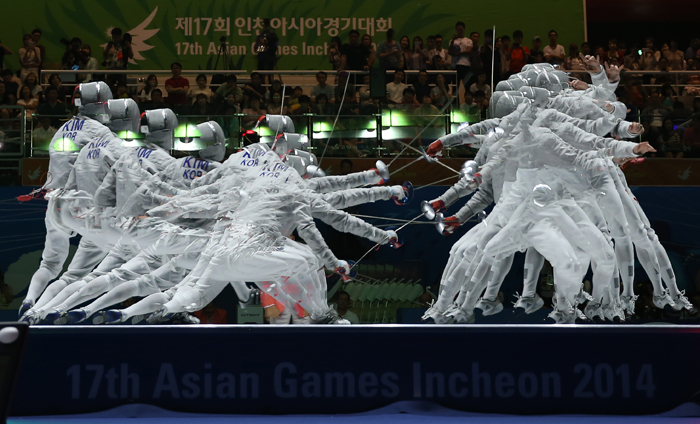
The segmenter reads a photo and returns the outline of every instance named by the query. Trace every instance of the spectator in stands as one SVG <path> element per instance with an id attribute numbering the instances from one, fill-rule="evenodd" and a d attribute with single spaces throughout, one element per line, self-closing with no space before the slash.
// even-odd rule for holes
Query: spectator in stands
<path id="1" fill-rule="evenodd" d="M 40 51 L 40 63 L 39 68 L 42 68 L 46 58 L 46 51 L 45 46 L 41 45 L 42 32 L 40 28 L 36 28 L 32 31 L 31 36 L 35 45 Z"/>
<path id="2" fill-rule="evenodd" d="M 676 100 L 673 104 L 673 111 L 669 114 L 669 118 L 672 119 L 675 125 L 679 125 L 684 123 L 688 121 L 691 117 L 692 113 L 685 108 L 685 104 L 681 101 Z"/>
<path id="3" fill-rule="evenodd" d="M 528 59 L 528 63 L 537 63 L 535 62 L 534 61 L 534 56 L 540 53 L 544 54 L 541 47 L 542 46 L 542 42 L 540 36 L 535 36 L 533 39 L 532 43 L 532 47 L 530 50 L 530 55 Z"/>
<path id="4" fill-rule="evenodd" d="M 241 110 L 238 101 L 236 100 L 236 96 L 234 92 L 229 92 L 226 97 L 225 101 L 220 108 L 218 114 L 225 115 L 233 115 L 241 113 Z"/>
<path id="5" fill-rule="evenodd" d="M 48 143 L 50 142 L 57 131 L 57 129 L 51 126 L 51 119 L 47 117 L 41 117 L 39 120 L 39 126 L 35 128 L 32 132 L 32 139 L 34 148 L 41 150 L 48 150 Z"/>
<path id="6" fill-rule="evenodd" d="M 31 73 L 26 76 L 24 83 L 25 84 L 30 87 L 34 96 L 39 100 L 43 95 L 43 90 L 41 86 L 38 82 L 37 74 Z"/>
<path id="7" fill-rule="evenodd" d="M 32 94 L 32 89 L 27 85 L 23 85 L 20 91 L 20 95 L 17 101 L 17 106 L 24 106 L 24 109 L 27 113 L 27 120 L 31 120 L 32 113 L 36 113 L 36 109 L 39 105 L 39 99 Z"/>
<path id="8" fill-rule="evenodd" d="M 664 119 L 669 115 L 668 110 L 661 105 L 661 101 L 662 101 L 660 92 L 655 90 L 650 94 L 648 101 L 648 105 L 642 112 L 642 119 L 649 121 L 651 126 L 658 129 L 662 127 Z"/>
<path id="9" fill-rule="evenodd" d="M 670 118 L 663 119 L 663 124 L 659 131 L 658 142 L 656 143 L 660 148 L 659 150 L 663 153 L 666 158 L 683 158 L 684 154 L 684 147 L 680 136 L 677 131 L 674 130 L 675 126 L 673 122 Z"/>
<path id="10" fill-rule="evenodd" d="M 439 106 L 443 106 L 448 103 L 451 97 L 453 96 L 452 87 L 448 85 L 443 74 L 439 73 L 436 78 L 436 85 L 431 91 L 432 104 Z"/>
<path id="11" fill-rule="evenodd" d="M 347 175 L 353 172 L 353 163 L 351 160 L 347 159 L 343 159 L 340 164 L 340 175 Z"/>
<path id="12" fill-rule="evenodd" d="M 479 90 L 474 93 L 474 104 L 479 108 L 480 116 L 481 120 L 485 120 L 489 104 L 489 100 L 487 100 L 483 91 Z"/>
<path id="13" fill-rule="evenodd" d="M 204 93 L 199 93 L 196 98 L 195 103 L 191 107 L 189 113 L 190 115 L 204 116 L 208 117 L 214 115 L 215 111 L 213 107 L 209 101 L 209 97 Z"/>
<path id="14" fill-rule="evenodd" d="M 256 96 L 250 99 L 248 107 L 241 112 L 244 114 L 249 116 L 242 118 L 242 121 L 247 124 L 255 123 L 260 116 L 267 114 L 267 110 L 260 108 L 260 100 Z"/>
<path id="15" fill-rule="evenodd" d="M 262 32 L 257 36 L 254 48 L 257 54 L 258 66 L 257 70 L 274 70 L 277 60 L 276 54 L 278 47 L 279 39 L 275 32 L 275 30 L 271 27 L 269 18 L 264 18 Z M 272 75 L 269 75 L 269 80 L 272 80 Z"/>
<path id="16" fill-rule="evenodd" d="M 449 69 L 452 59 L 447 50 L 443 48 L 443 39 L 442 35 L 438 34 L 434 36 L 434 48 L 428 52 L 428 59 L 431 64 L 430 69 L 437 70 L 444 70 Z"/>
<path id="17" fill-rule="evenodd" d="M 217 308 L 213 301 L 208 304 L 200 311 L 194 312 L 194 316 L 200 320 L 200 324 L 228 324 L 227 316 L 227 312 L 225 310 Z"/>
<path id="18" fill-rule="evenodd" d="M 25 34 L 23 37 L 23 47 L 20 48 L 19 53 L 19 60 L 21 67 L 20 78 L 23 84 L 28 74 L 32 73 L 37 75 L 41 64 L 41 53 L 39 47 L 36 46 L 35 42 L 30 34 Z"/>
<path id="19" fill-rule="evenodd" d="M 695 152 L 700 151 L 700 115 L 696 114 L 692 118 L 691 126 L 685 129 L 682 139 L 684 144 Z"/>
<path id="20" fill-rule="evenodd" d="M 653 76 L 653 84 L 657 84 L 672 83 L 672 79 L 668 73 L 670 70 L 669 66 L 668 61 L 664 56 L 659 60 L 658 65 L 659 71 L 666 72 L 663 74 Z"/>
<path id="21" fill-rule="evenodd" d="M 196 81 L 197 86 L 190 88 L 187 94 L 190 104 L 194 104 L 197 100 L 199 94 L 204 94 L 207 99 L 207 103 L 210 104 L 214 96 L 214 94 L 211 89 L 207 85 L 207 78 L 205 74 L 201 74 L 197 76 Z"/>
<path id="22" fill-rule="evenodd" d="M 476 91 L 480 91 L 484 92 L 486 99 L 490 99 L 491 95 L 491 87 L 487 83 L 487 79 L 486 73 L 483 72 L 478 75 L 477 80 L 474 84 L 472 84 L 469 90 L 471 93 L 475 93 Z"/>
<path id="23" fill-rule="evenodd" d="M 367 64 L 368 68 L 372 68 L 376 59 L 376 50 L 372 42 L 371 36 L 368 34 L 363 34 L 361 41 L 361 46 L 365 48 L 369 51 L 369 55 L 367 57 Z"/>
<path id="24" fill-rule="evenodd" d="M 460 106 L 460 111 L 466 115 L 468 119 L 470 115 L 480 115 L 480 110 L 478 106 L 474 102 L 473 92 L 467 90 L 464 94 L 464 102 Z"/>
<path id="25" fill-rule="evenodd" d="M 403 70 L 395 70 L 393 77 L 393 81 L 386 85 L 387 91 L 387 99 L 390 103 L 399 104 L 403 102 L 403 92 L 408 86 L 404 82 L 405 74 Z"/>
<path id="26" fill-rule="evenodd" d="M 658 63 L 657 58 L 653 49 L 653 43 L 650 38 L 647 42 L 647 46 L 651 45 L 652 47 L 646 47 L 642 49 L 642 55 L 640 58 L 641 69 L 648 71 L 654 71 L 658 70 Z M 650 80 L 651 76 L 645 76 L 646 83 Z"/>
<path id="27" fill-rule="evenodd" d="M 187 93 L 189 89 L 189 81 L 181 75 L 182 65 L 178 62 L 172 62 L 171 67 L 172 77 L 166 80 L 165 84 L 165 88 L 168 94 L 168 104 L 175 106 L 182 106 L 187 104 Z"/>
<path id="28" fill-rule="evenodd" d="M 331 64 L 334 70 L 339 70 L 341 65 L 341 52 L 342 42 L 340 38 L 336 36 L 331 39 L 330 45 L 328 49 L 328 60 Z"/>
<path id="29" fill-rule="evenodd" d="M 386 70 L 396 70 L 401 68 L 402 62 L 402 53 L 399 44 L 394 39 L 394 31 L 392 27 L 386 31 L 386 39 L 377 45 L 377 51 L 379 58 L 379 67 Z"/>
<path id="30" fill-rule="evenodd" d="M 0 81 L 0 105 L 15 105 L 17 101 L 15 95 L 8 93 L 5 82 L 4 81 Z M 30 92 L 30 97 L 32 97 Z"/>
<path id="31" fill-rule="evenodd" d="M 671 41 L 668 50 L 664 51 L 663 57 L 668 61 L 668 65 L 670 70 L 684 70 L 685 66 L 684 53 L 678 49 L 677 41 Z"/>
<path id="32" fill-rule="evenodd" d="M 510 63 L 509 55 L 510 45 L 510 37 L 507 35 L 503 35 L 497 40 L 496 45 L 500 55 L 501 65 L 500 72 L 501 78 L 505 79 L 509 77 Z"/>
<path id="33" fill-rule="evenodd" d="M 103 50 L 104 64 L 107 70 L 126 70 L 129 59 L 133 59 L 133 51 L 131 47 L 131 35 L 125 34 L 123 37 L 121 28 L 114 28 L 111 32 L 112 40 L 106 44 Z M 117 74 L 115 75 L 108 75 L 107 79 L 110 86 L 114 85 L 119 81 L 126 81 L 126 74 Z"/>
<path id="34" fill-rule="evenodd" d="M 362 46 L 359 42 L 359 31 L 352 29 L 349 34 L 349 43 L 342 46 L 340 50 L 341 56 L 339 70 L 365 70 L 369 68 L 367 59 L 371 54 L 367 47 Z"/>
<path id="35" fill-rule="evenodd" d="M 115 99 L 124 99 L 131 98 L 131 97 L 128 92 L 128 88 L 125 81 L 118 81 L 117 84 L 117 88 L 115 93 L 114 96 Z"/>
<path id="36" fill-rule="evenodd" d="M 623 81 L 627 97 L 629 98 L 630 103 L 634 105 L 641 110 L 645 108 L 647 100 L 647 95 L 639 80 L 629 77 L 625 77 Z"/>
<path id="37" fill-rule="evenodd" d="M 432 99 L 430 95 L 424 95 L 421 102 L 420 106 L 414 108 L 413 114 L 416 125 L 423 127 L 428 126 L 432 120 L 433 126 L 438 127 L 442 124 L 441 119 L 433 119 L 438 115 L 440 111 L 432 104 Z"/>
<path id="38" fill-rule="evenodd" d="M 610 65 L 614 65 L 619 66 L 623 64 L 624 53 L 618 48 L 618 43 L 616 39 L 610 39 L 608 43 L 608 50 L 604 52 L 600 59 L 600 63 L 606 62 Z"/>
<path id="39" fill-rule="evenodd" d="M 69 42 L 63 39 L 61 41 L 65 43 L 66 49 L 61 60 L 61 69 L 68 70 L 78 67 L 80 69 L 85 69 L 87 61 L 82 50 L 82 43 L 81 38 L 75 37 Z"/>
<path id="40" fill-rule="evenodd" d="M 320 93 L 317 97 L 312 109 L 314 114 L 322 116 L 329 115 L 334 111 L 331 104 L 328 101 L 326 94 Z"/>
<path id="41" fill-rule="evenodd" d="M 569 55 L 566 59 L 564 66 L 565 70 L 578 70 L 582 69 L 582 63 L 579 57 L 579 50 L 577 44 L 570 44 L 569 49 Z"/>
<path id="42" fill-rule="evenodd" d="M 86 60 L 85 69 L 93 71 L 98 69 L 99 64 L 97 58 L 93 57 L 91 53 L 91 46 L 86 44 L 82 46 L 82 50 L 83 56 Z M 83 82 L 89 82 L 93 80 L 93 75 L 94 74 L 90 73 L 83 76 Z"/>
<path id="43" fill-rule="evenodd" d="M 483 72 L 483 65 L 481 61 L 479 44 L 480 40 L 480 35 L 478 31 L 472 31 L 470 34 L 470 38 L 473 44 L 472 51 L 471 49 L 469 58 L 471 65 L 471 70 L 473 75 L 472 80 L 468 87 L 476 81 L 476 79 L 481 72 Z"/>
<path id="44" fill-rule="evenodd" d="M 310 97 L 313 103 L 317 101 L 317 96 L 321 94 L 325 94 L 327 100 L 334 101 L 334 88 L 326 83 L 327 81 L 327 74 L 323 71 L 321 71 L 316 74 L 317 85 L 313 87 Z"/>
<path id="45" fill-rule="evenodd" d="M 290 107 L 289 112 L 293 115 L 302 115 L 307 114 L 312 112 L 311 105 L 311 101 L 308 95 L 303 95 L 298 98 L 298 103 Z"/>
<path id="46" fill-rule="evenodd" d="M 12 50 L 10 49 L 6 46 L 0 41 L 0 71 L 4 70 L 4 56 L 8 56 L 13 54 Z"/>
<path id="47" fill-rule="evenodd" d="M 240 104 L 243 100 L 244 96 L 242 89 L 237 86 L 237 78 L 235 74 L 231 74 L 226 77 L 226 82 L 219 87 L 216 92 L 216 96 L 220 101 L 224 101 L 227 97 L 229 93 L 233 93 L 236 99 L 236 103 Z"/>
<path id="48" fill-rule="evenodd" d="M 465 26 L 464 22 L 458 21 L 455 25 L 456 34 L 451 38 L 449 51 L 452 58 L 452 66 L 457 72 L 457 90 L 461 81 L 465 87 L 469 87 L 472 76 L 470 57 L 473 47 L 473 43 L 471 39 L 465 36 Z"/>
<path id="49" fill-rule="evenodd" d="M 430 86 L 428 82 L 428 75 L 425 70 L 421 70 L 418 75 L 417 81 L 413 83 L 413 88 L 416 94 L 416 99 L 422 99 L 424 95 L 430 96 L 430 92 L 432 88 Z"/>
<path id="50" fill-rule="evenodd" d="M 19 79 L 13 73 L 10 69 L 4 69 L 2 72 L 2 80 L 5 84 L 6 91 L 9 95 L 13 95 L 17 98 L 19 95 L 19 88 L 21 83 Z"/>
<path id="51" fill-rule="evenodd" d="M 544 47 L 543 52 L 545 61 L 552 64 L 559 65 L 563 64 L 566 57 L 566 54 L 563 46 L 557 43 L 558 39 L 558 34 L 556 30 L 551 30 L 548 34 L 549 40 L 550 41 L 548 45 Z"/>
<path id="52" fill-rule="evenodd" d="M 152 74 L 147 77 L 145 85 L 140 92 L 136 100 L 140 103 L 146 102 L 151 100 L 151 92 L 158 87 L 158 80 L 156 75 Z"/>
<path id="53" fill-rule="evenodd" d="M 676 92 L 670 84 L 664 84 L 661 88 L 662 106 L 672 112 L 673 107 L 677 94 Z"/>
<path id="54" fill-rule="evenodd" d="M 339 316 L 347 320 L 352 324 L 359 324 L 360 321 L 357 315 L 353 312 L 349 310 L 351 301 L 350 295 L 344 291 L 340 291 L 337 296 L 337 311 Z"/>
<path id="55" fill-rule="evenodd" d="M 266 88 L 262 84 L 262 79 L 261 75 L 257 72 L 252 72 L 250 78 L 250 82 L 244 86 L 244 96 L 247 100 L 248 104 L 252 98 L 257 98 L 261 104 L 265 102 Z"/>
<path id="56" fill-rule="evenodd" d="M 150 100 L 143 101 L 140 106 L 140 110 L 143 112 L 148 110 L 152 110 L 157 109 L 166 108 L 167 106 L 163 100 L 163 95 L 161 89 L 155 87 L 150 93 Z"/>
<path id="57" fill-rule="evenodd" d="M 500 70 L 501 66 L 499 53 L 494 56 L 494 37 L 492 29 L 489 29 L 484 32 L 485 42 L 481 49 L 480 54 L 481 60 L 487 77 L 487 81 L 490 81 L 493 74 L 493 80 L 496 84 L 500 79 Z M 494 65 L 492 70 L 492 60 Z"/>
<path id="58" fill-rule="evenodd" d="M 428 67 L 428 51 L 424 47 L 422 38 L 416 35 L 413 39 L 412 51 L 409 56 L 406 69 L 425 71 Z"/>
<path id="59" fill-rule="evenodd" d="M 285 91 L 281 81 L 277 79 L 272 81 L 271 85 L 266 94 L 266 102 L 270 102 L 272 97 L 275 93 L 279 94 L 282 100 L 286 95 L 289 95 L 289 93 Z"/>
<path id="60" fill-rule="evenodd" d="M 288 115 L 288 105 L 282 105 L 282 96 L 280 92 L 274 92 L 271 97 L 267 104 L 267 112 L 270 114 L 277 114 Z"/>
<path id="61" fill-rule="evenodd" d="M 693 101 L 692 113 L 695 114 L 700 114 L 700 97 L 695 97 Z"/>
<path id="62" fill-rule="evenodd" d="M 57 74 L 51 74 L 49 78 L 49 86 L 55 87 L 58 91 L 59 95 L 59 102 L 65 102 L 66 96 L 68 95 L 68 91 L 62 86 L 62 82 L 61 77 Z"/>
<path id="63" fill-rule="evenodd" d="M 346 72 L 338 72 L 336 80 L 336 86 L 334 90 L 335 103 L 340 103 L 345 97 L 345 101 L 343 103 L 347 102 L 351 99 L 355 99 L 357 91 L 355 85 L 349 81 L 349 74 Z"/>
<path id="64" fill-rule="evenodd" d="M 400 38 L 399 45 L 401 53 L 401 62 L 400 67 L 405 70 L 410 69 L 410 65 L 412 53 L 409 37 L 405 35 Z"/>
<path id="65" fill-rule="evenodd" d="M 399 110 L 409 111 L 413 111 L 415 108 L 420 106 L 421 104 L 415 97 L 415 91 L 411 88 L 407 86 L 403 91 L 402 95 L 402 99 L 400 103 L 394 107 Z"/>
<path id="66" fill-rule="evenodd" d="M 691 59 L 695 59 L 697 58 L 700 51 L 700 38 L 696 38 L 698 37 L 692 39 L 688 48 L 685 53 L 685 58 L 686 60 Z"/>
<path id="67" fill-rule="evenodd" d="M 61 118 L 65 119 L 68 115 L 68 111 L 64 103 L 58 102 L 58 90 L 52 86 L 46 88 L 45 96 L 46 102 L 41 104 L 37 108 L 37 114 L 42 115 L 51 116 L 51 125 L 57 129 L 60 125 L 60 120 Z"/>
<path id="68" fill-rule="evenodd" d="M 509 74 L 517 73 L 521 71 L 523 66 L 528 63 L 530 52 L 529 48 L 522 45 L 523 33 L 520 29 L 513 32 L 513 41 L 512 45 L 509 49 L 508 60 L 509 58 Z"/>
<path id="69" fill-rule="evenodd" d="M 429 53 L 429 51 L 434 49 L 434 35 L 429 35 L 426 37 L 425 44 L 426 49 Z"/>
<path id="70" fill-rule="evenodd" d="M 363 75 L 363 85 L 358 89 L 359 102 L 366 105 L 374 103 L 371 97 L 370 84 L 371 80 L 369 75 Z"/>
<path id="71" fill-rule="evenodd" d="M 590 43 L 586 42 L 585 42 L 581 44 L 581 46 L 580 50 L 582 55 L 586 56 L 591 54 L 591 48 Z"/>
<path id="72" fill-rule="evenodd" d="M 298 104 L 299 103 L 299 99 L 303 94 L 303 88 L 300 86 L 295 86 L 293 90 L 291 95 L 289 97 L 288 103 L 290 107 Z"/>

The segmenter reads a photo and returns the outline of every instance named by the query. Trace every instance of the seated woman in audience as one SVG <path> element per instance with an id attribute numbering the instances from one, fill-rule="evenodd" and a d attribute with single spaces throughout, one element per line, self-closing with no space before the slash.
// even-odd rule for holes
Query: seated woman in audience
<path id="1" fill-rule="evenodd" d="M 442 106 L 447 103 L 452 96 L 452 87 L 447 84 L 444 75 L 441 73 L 437 75 L 436 81 L 436 85 L 431 91 L 431 96 L 433 105 Z"/>
<path id="2" fill-rule="evenodd" d="M 199 94 L 204 94 L 207 98 L 207 102 L 210 103 L 214 95 L 212 91 L 207 85 L 207 77 L 203 74 L 199 74 L 196 79 L 196 86 L 190 87 L 187 96 L 190 102 L 193 106 L 198 100 Z"/>
<path id="3" fill-rule="evenodd" d="M 137 100 L 139 103 L 151 101 L 152 100 L 151 95 L 152 91 L 158 87 L 158 81 L 156 75 L 152 74 L 147 77 L 146 83 L 143 89 L 139 93 Z"/>
<path id="4" fill-rule="evenodd" d="M 288 115 L 288 109 L 287 105 L 282 106 L 281 101 L 282 103 L 282 95 L 278 92 L 273 92 L 268 102 L 267 109 L 267 114 L 275 114 Z"/>
<path id="5" fill-rule="evenodd" d="M 17 105 L 25 106 L 27 121 L 31 121 L 33 113 L 34 114 L 39 104 L 38 99 L 32 95 L 31 89 L 27 85 L 23 85 L 20 91 L 20 98 L 17 102 Z"/>
<path id="6" fill-rule="evenodd" d="M 28 74 L 27 73 L 24 83 L 26 85 L 30 88 L 33 96 L 39 100 L 43 92 L 41 85 L 38 84 L 38 79 L 35 73 L 32 72 Z"/>
<path id="7" fill-rule="evenodd" d="M 244 109 L 242 113 L 248 116 L 242 118 L 243 125 L 249 125 L 257 122 L 259 117 L 267 114 L 266 110 L 260 108 L 260 100 L 256 97 L 254 97 L 249 100 L 249 104 L 248 108 Z"/>
<path id="8" fill-rule="evenodd" d="M 49 78 L 49 86 L 53 86 L 57 89 L 59 94 L 58 99 L 59 103 L 60 102 L 64 103 L 69 90 L 62 86 L 62 82 L 61 77 L 57 74 L 52 74 Z"/>
<path id="9" fill-rule="evenodd" d="M 199 93 L 196 98 L 196 102 L 191 106 L 190 111 L 191 116 L 192 115 L 209 117 L 208 116 L 214 115 L 215 112 L 209 101 L 209 97 L 204 93 Z"/>
<path id="10" fill-rule="evenodd" d="M 679 133 L 673 128 L 675 127 L 673 121 L 669 118 L 664 119 L 662 127 L 659 129 L 658 144 L 660 147 L 666 158 L 683 158 L 685 149 Z"/>

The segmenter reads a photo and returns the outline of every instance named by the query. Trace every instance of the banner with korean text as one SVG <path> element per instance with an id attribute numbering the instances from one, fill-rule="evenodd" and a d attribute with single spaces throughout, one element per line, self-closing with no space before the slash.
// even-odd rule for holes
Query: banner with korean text
<path id="1" fill-rule="evenodd" d="M 529 47 L 534 36 L 540 36 L 546 46 L 548 32 L 553 28 L 559 32 L 559 45 L 584 42 L 584 14 L 582 2 L 569 0 L 536 0 L 532 2 L 450 2 L 431 0 L 399 2 L 391 0 L 330 2 L 319 0 L 305 0 L 277 1 L 269 0 L 226 2 L 219 0 L 122 0 L 118 2 L 97 2 L 85 0 L 35 0 L 30 7 L 20 2 L 9 2 L 3 6 L 3 23 L 0 27 L 0 41 L 15 53 L 5 57 L 5 67 L 15 70 L 19 67 L 18 55 L 23 35 L 39 27 L 43 32 L 41 43 L 47 50 L 45 69 L 59 68 L 66 48 L 59 40 L 77 37 L 91 46 L 93 55 L 101 63 L 103 50 L 112 28 L 118 27 L 132 35 L 134 56 L 128 69 L 167 69 L 172 61 L 180 61 L 185 69 L 213 69 L 221 44 L 221 37 L 226 37 L 231 67 L 250 70 L 257 69 L 257 59 L 253 46 L 267 16 L 279 40 L 277 69 L 332 69 L 327 52 L 332 36 L 340 36 L 345 44 L 352 29 L 371 36 L 374 44 L 382 42 L 389 28 L 395 29 L 397 41 L 403 34 L 410 38 L 441 34 L 447 42 L 455 32 L 454 25 L 458 20 L 466 23 L 466 32 L 479 31 L 482 45 L 484 30 L 497 26 L 497 35 L 511 35 L 516 28 L 525 32 L 524 44 Z M 221 61 L 217 68 L 224 68 Z"/>

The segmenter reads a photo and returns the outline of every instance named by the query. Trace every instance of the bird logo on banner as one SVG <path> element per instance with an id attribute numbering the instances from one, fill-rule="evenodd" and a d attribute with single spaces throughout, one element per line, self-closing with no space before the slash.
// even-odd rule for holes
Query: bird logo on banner
<path id="1" fill-rule="evenodd" d="M 678 177 L 682 180 L 686 180 L 690 177 L 691 171 L 691 167 L 688 167 L 687 169 L 682 172 L 680 170 L 678 173 Z"/>
<path id="2" fill-rule="evenodd" d="M 150 15 L 140 24 L 127 32 L 132 36 L 132 50 L 134 55 L 133 59 L 129 59 L 129 63 L 133 64 L 137 64 L 136 60 L 145 60 L 145 58 L 140 54 L 155 47 L 154 46 L 146 44 L 147 39 L 148 40 L 161 30 L 159 29 L 145 29 L 153 20 L 158 10 L 157 6 Z M 109 27 L 106 31 L 108 37 L 111 37 L 111 32 L 114 27 Z M 104 49 L 106 47 L 107 43 L 100 46 Z"/>

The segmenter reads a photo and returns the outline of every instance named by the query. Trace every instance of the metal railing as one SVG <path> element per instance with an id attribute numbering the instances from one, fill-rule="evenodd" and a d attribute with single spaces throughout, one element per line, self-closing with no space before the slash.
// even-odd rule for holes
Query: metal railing
<path id="1" fill-rule="evenodd" d="M 458 109 L 441 114 L 430 111 L 423 113 L 419 107 L 409 108 L 385 108 L 379 109 L 359 109 L 359 113 L 321 114 L 308 113 L 290 115 L 295 125 L 296 132 L 306 135 L 309 140 L 310 150 L 319 153 L 325 151 L 326 157 L 373 157 L 392 156 L 403 150 L 403 143 L 413 142 L 414 147 L 425 145 L 452 131 L 462 122 L 479 122 L 480 116 L 466 114 Z M 197 151 L 204 147 L 193 133 L 196 124 L 210 120 L 216 120 L 224 129 L 228 149 L 235 150 L 244 146 L 245 131 L 253 128 L 259 116 L 237 113 L 225 115 L 219 114 L 200 115 L 178 114 L 179 126 L 175 133 L 174 151 L 187 152 Z M 71 115 L 58 116 L 33 114 L 28 122 L 30 126 L 25 139 L 28 145 L 26 156 L 39 157 L 47 155 L 52 133 L 59 129 L 41 118 L 64 121 L 70 119 Z M 260 127 L 255 131 L 262 141 L 273 141 L 274 129 Z M 448 156 L 466 157 L 475 154 L 470 148 L 446 150 Z M 137 141 L 145 137 L 141 134 L 124 132 L 117 135 L 125 139 Z M 409 156 L 417 154 L 411 150 L 405 150 L 402 155 Z"/>

